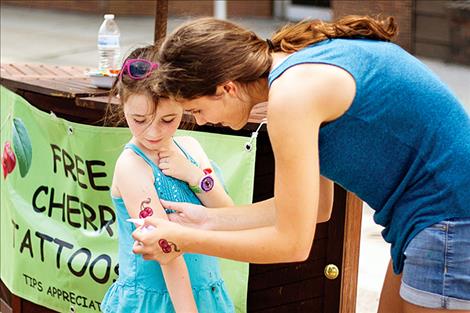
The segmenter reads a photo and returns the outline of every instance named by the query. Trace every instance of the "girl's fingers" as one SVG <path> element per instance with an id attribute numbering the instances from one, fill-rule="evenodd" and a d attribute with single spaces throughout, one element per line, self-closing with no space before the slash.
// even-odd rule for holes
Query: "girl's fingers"
<path id="1" fill-rule="evenodd" d="M 168 157 L 162 157 L 161 159 L 160 157 L 159 164 L 168 164 L 170 160 Z"/>
<path id="2" fill-rule="evenodd" d="M 170 165 L 169 167 L 169 163 L 163 162 L 162 162 L 158 164 L 158 167 L 163 170 L 164 169 L 169 169 Z"/>
<path id="3" fill-rule="evenodd" d="M 163 158 L 169 157 L 171 155 L 171 151 L 167 150 L 163 150 L 159 152 L 158 155 L 160 159 Z"/>

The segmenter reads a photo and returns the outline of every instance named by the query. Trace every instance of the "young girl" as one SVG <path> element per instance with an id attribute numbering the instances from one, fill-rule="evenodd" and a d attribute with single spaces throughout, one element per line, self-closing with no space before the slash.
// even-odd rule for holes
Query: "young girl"
<path id="1" fill-rule="evenodd" d="M 163 266 L 154 261 L 146 261 L 140 256 L 132 253 L 134 242 L 130 234 L 136 229 L 135 224 L 125 221 L 131 218 L 143 218 L 150 216 L 167 219 L 165 212 L 160 203 L 160 199 L 189 202 L 213 207 L 233 204 L 223 187 L 211 173 L 209 160 L 197 141 L 190 137 L 173 137 L 182 117 L 183 111 L 182 107 L 153 94 L 147 85 L 148 77 L 158 71 L 158 65 L 147 61 L 152 54 L 152 47 L 138 48 L 126 59 L 114 88 L 118 92 L 124 116 L 132 135 L 131 139 L 117 160 L 111 189 L 111 193 L 118 219 L 119 249 L 119 278 L 110 288 L 104 298 L 101 308 L 104 313 L 155 312 L 233 312 L 234 308 L 226 290 L 220 273 L 218 261 L 215 257 L 195 254 L 186 254 Z M 162 249 L 172 248 L 173 242 L 160 242 Z"/>
<path id="2" fill-rule="evenodd" d="M 209 225 L 213 231 L 190 228 L 151 217 L 145 221 L 156 226 L 155 232 L 146 234 L 135 232 L 133 237 L 143 244 L 133 249 L 147 258 L 165 262 L 183 251 L 209 254 L 248 262 L 265 263 L 300 261 L 308 257 L 314 237 L 316 222 L 328 220 L 332 201 L 332 180 L 355 193 L 376 211 L 374 220 L 384 227 L 383 238 L 391 244 L 392 262 L 385 280 L 379 307 L 381 313 L 423 313 L 459 310 L 470 311 L 470 118 L 454 95 L 424 64 L 390 41 L 398 29 L 392 18 L 378 20 L 364 16 L 348 16 L 333 22 L 307 21 L 284 27 L 269 40 L 262 40 L 251 31 L 230 22 L 209 18 L 194 20 L 182 26 L 166 37 L 159 51 L 159 92 L 180 101 L 186 110 L 193 112 L 198 123 L 222 123 L 237 130 L 247 123 L 250 111 L 256 103 L 268 101 L 268 131 L 275 159 L 275 198 L 240 208 L 208 209 L 189 204 L 171 203 L 164 205 L 188 216 L 192 212 L 201 212 L 205 217 L 198 225 Z M 166 253 L 155 243 L 163 239 L 173 242 L 180 251 Z"/>

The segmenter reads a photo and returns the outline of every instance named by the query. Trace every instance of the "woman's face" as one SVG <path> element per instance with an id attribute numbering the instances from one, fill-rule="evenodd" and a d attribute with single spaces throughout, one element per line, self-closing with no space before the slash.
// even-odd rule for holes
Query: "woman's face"
<path id="1" fill-rule="evenodd" d="M 213 96 L 205 96 L 190 100 L 182 100 L 178 102 L 183 106 L 185 111 L 192 113 L 195 118 L 198 125 L 203 125 L 207 123 L 215 124 L 219 123 L 235 130 L 238 130 L 244 127 L 248 121 L 252 105 L 242 99 L 236 95 L 219 89 L 220 92 Z"/>
<path id="2" fill-rule="evenodd" d="M 155 105 L 151 97 L 144 94 L 130 95 L 124 105 L 124 113 L 129 128 L 135 140 L 142 146 L 151 151 L 155 151 L 169 146 L 172 140 L 172 137 L 177 129 L 181 121 L 183 109 L 177 102 L 164 98 L 160 98 L 155 111 L 154 108 Z"/>

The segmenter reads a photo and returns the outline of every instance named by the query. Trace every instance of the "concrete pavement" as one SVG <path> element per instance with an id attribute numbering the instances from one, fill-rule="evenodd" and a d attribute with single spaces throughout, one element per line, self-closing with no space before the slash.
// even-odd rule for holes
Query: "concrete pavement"
<path id="1" fill-rule="evenodd" d="M 72 13 L 29 9 L 15 7 L 1 6 L 1 63 L 41 63 L 65 65 L 77 65 L 95 67 L 98 61 L 96 46 L 97 33 L 102 20 L 102 15 Z M 376 312 L 379 295 L 384 275 L 389 258 L 389 246 L 383 240 L 380 235 L 381 228 L 373 223 L 372 216 L 373 210 L 364 206 L 359 273 L 358 300 L 357 313 L 371 313 Z M 470 67 L 453 64 L 448 64 L 441 61 L 422 59 L 451 89 L 464 104 L 470 113 Z M 153 39 L 154 22 L 153 17 L 125 17 L 117 16 L 116 20 L 121 31 L 121 49 L 123 55 L 138 45 L 151 43 Z M 252 18 L 250 19 L 240 19 L 236 21 L 256 31 L 261 36 L 267 39 L 276 28 L 285 22 L 271 19 Z M 170 31 L 186 19 L 180 18 L 171 18 L 167 27 Z"/>

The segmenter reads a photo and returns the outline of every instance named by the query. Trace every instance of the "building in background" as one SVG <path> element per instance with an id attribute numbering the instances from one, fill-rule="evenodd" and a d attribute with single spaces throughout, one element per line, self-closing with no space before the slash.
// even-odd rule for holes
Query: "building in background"
<path id="1" fill-rule="evenodd" d="M 227 18 L 244 17 L 275 18 L 291 21 L 296 21 L 308 18 L 328 20 L 350 14 L 370 15 L 395 16 L 400 28 L 400 32 L 396 42 L 408 51 L 419 56 L 435 58 L 449 62 L 465 64 L 470 65 L 470 0 L 325 0 L 259 0 L 255 1 L 241 0 L 168 0 L 169 16 L 210 16 L 214 15 L 216 1 L 225 2 L 226 14 Z M 24 6 L 34 8 L 53 9 L 94 13 L 106 13 L 110 12 L 120 15 L 154 15 L 156 1 L 149 0 L 7 0 L 2 0 L 2 4 Z"/>

